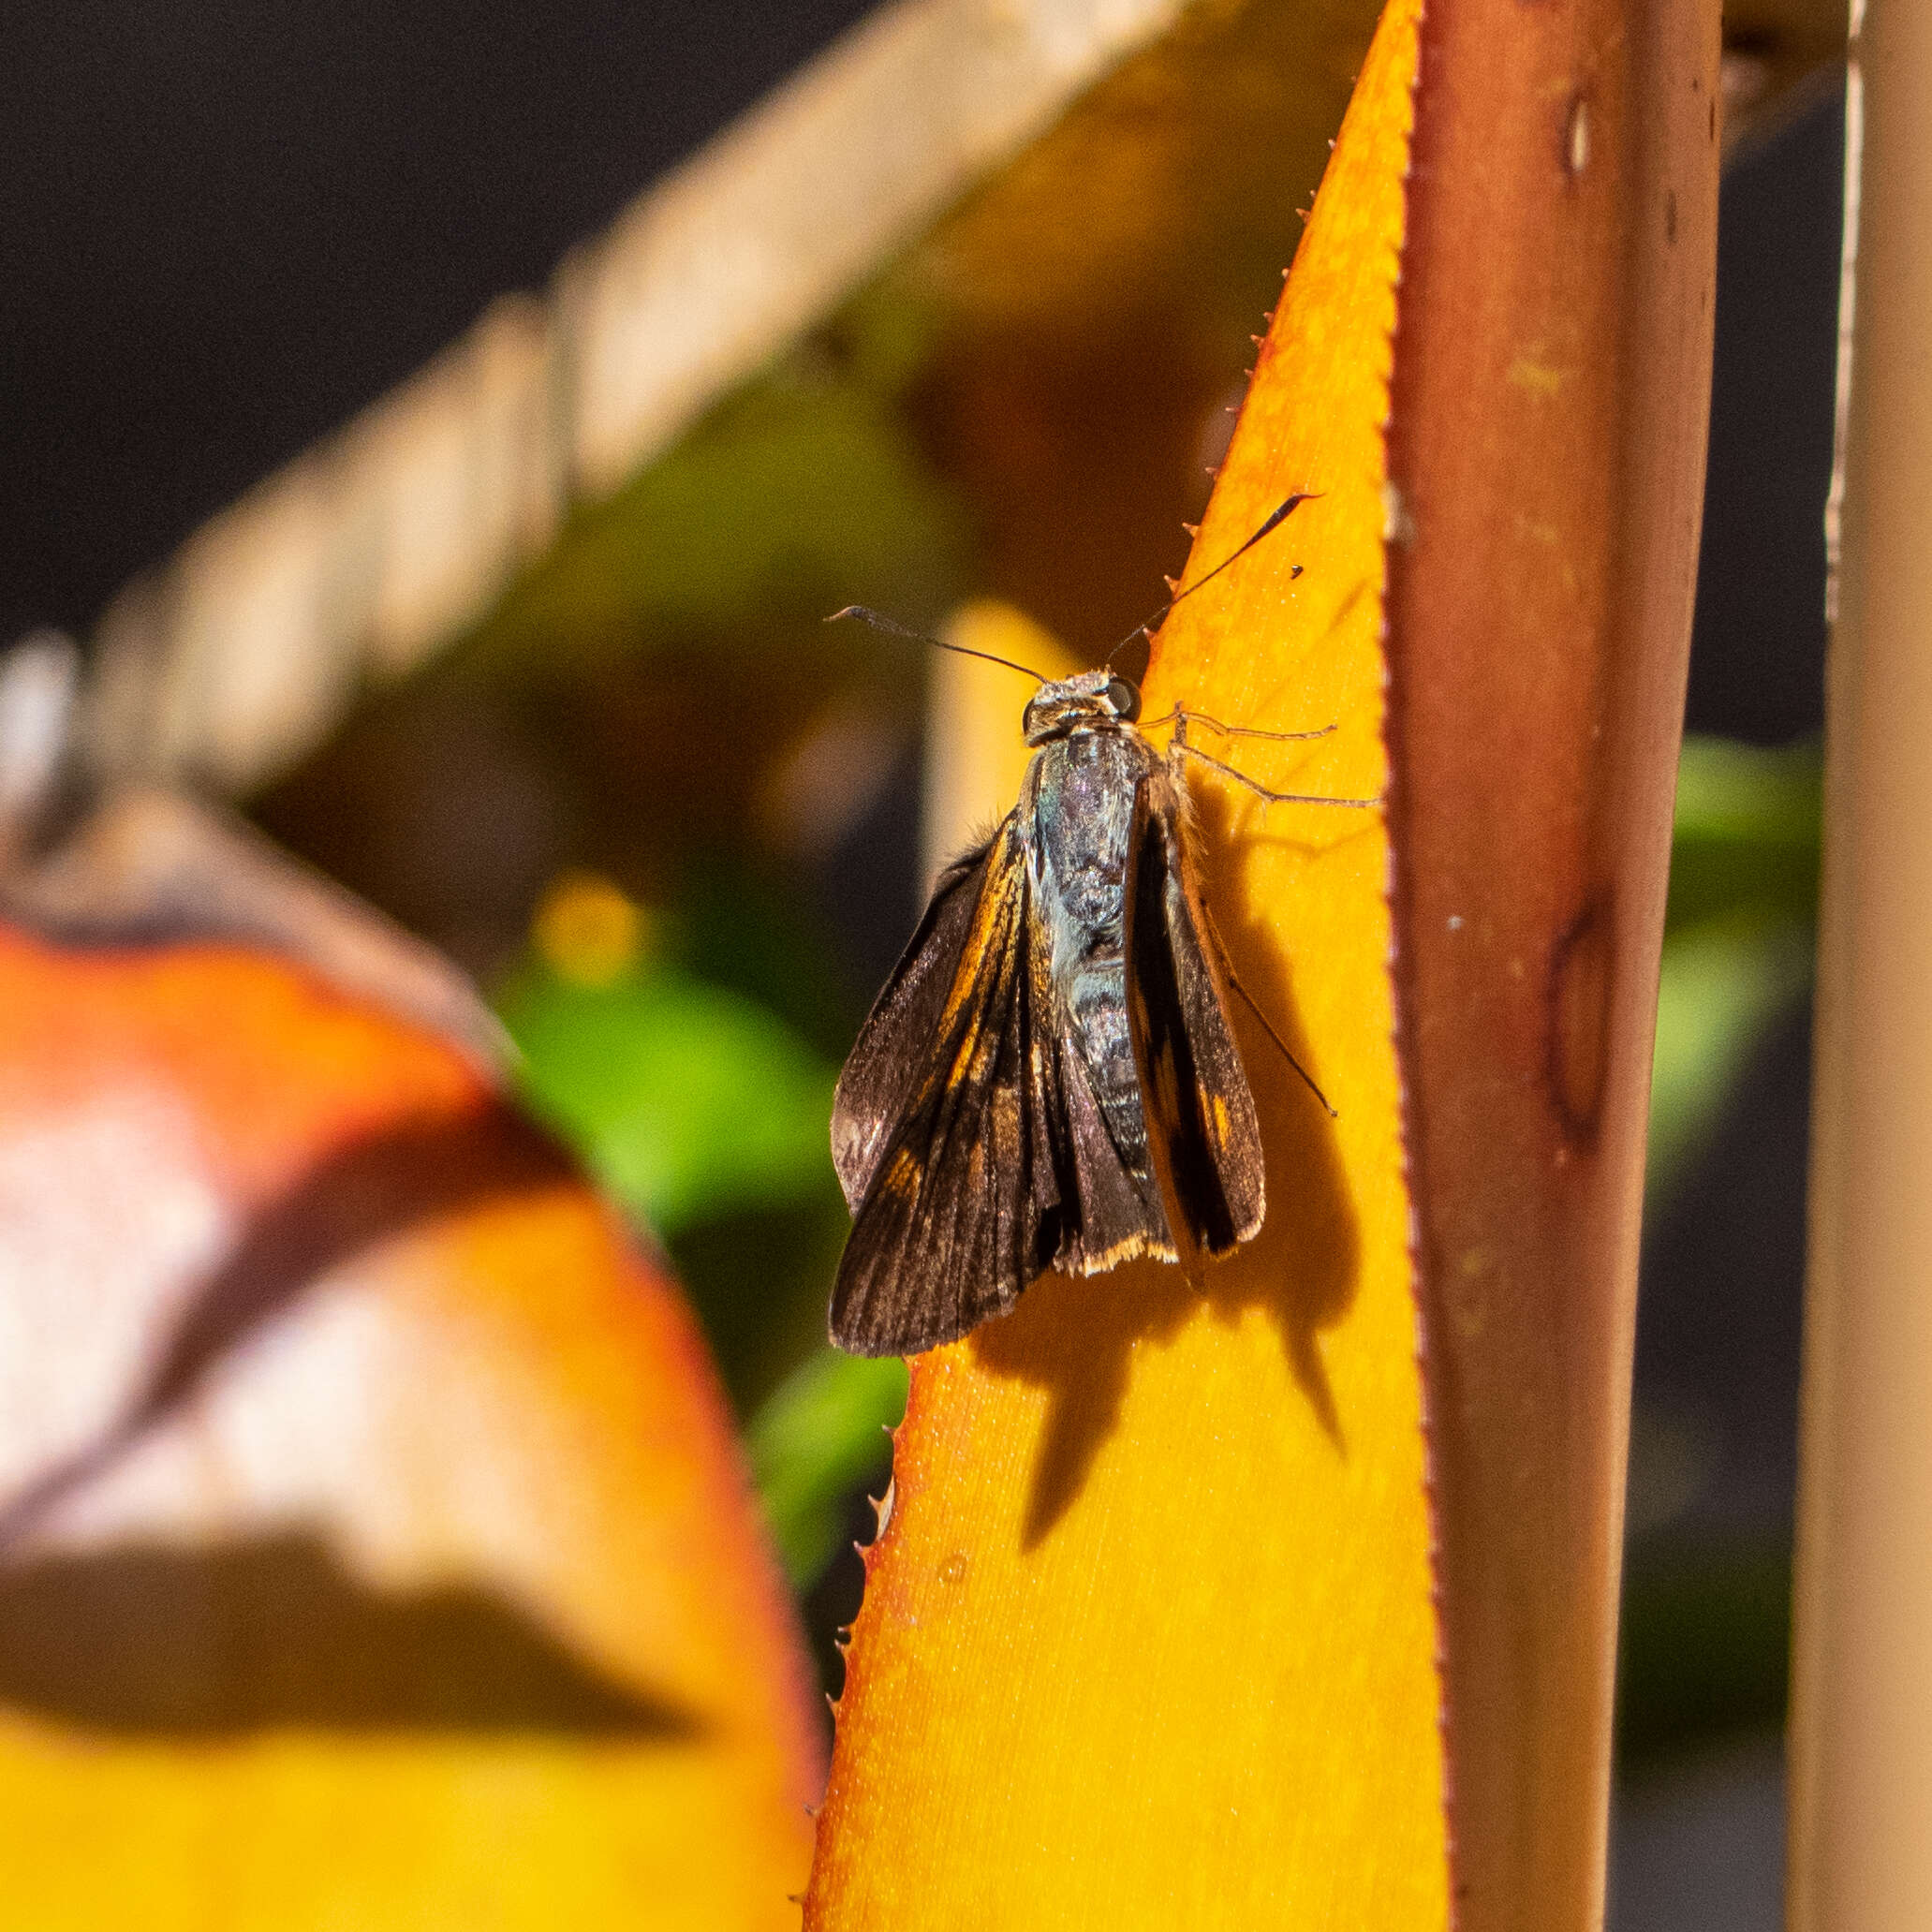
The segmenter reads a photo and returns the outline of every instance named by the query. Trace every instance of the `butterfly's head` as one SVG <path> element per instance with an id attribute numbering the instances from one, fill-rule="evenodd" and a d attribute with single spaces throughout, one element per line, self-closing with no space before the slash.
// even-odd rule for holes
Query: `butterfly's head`
<path id="1" fill-rule="evenodd" d="M 1134 723 L 1140 715 L 1142 695 L 1133 682 L 1105 669 L 1082 672 L 1063 681 L 1043 683 L 1025 710 L 1024 732 L 1028 745 L 1038 745 L 1084 730 L 1110 729 Z"/>

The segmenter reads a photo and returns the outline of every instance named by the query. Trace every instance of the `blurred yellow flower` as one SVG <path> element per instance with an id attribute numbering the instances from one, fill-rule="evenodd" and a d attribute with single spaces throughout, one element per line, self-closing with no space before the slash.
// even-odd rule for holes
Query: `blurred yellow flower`
<path id="1" fill-rule="evenodd" d="M 532 942 L 542 960 L 557 976 L 578 984 L 597 987 L 610 985 L 625 975 L 646 951 L 651 922 L 645 911 L 610 880 L 590 872 L 571 871 L 560 875 L 547 890 L 533 919 Z"/>

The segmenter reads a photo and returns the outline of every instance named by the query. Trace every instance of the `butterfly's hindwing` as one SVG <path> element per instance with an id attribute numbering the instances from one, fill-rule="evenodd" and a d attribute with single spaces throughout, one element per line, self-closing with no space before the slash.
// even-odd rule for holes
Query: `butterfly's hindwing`
<path id="1" fill-rule="evenodd" d="M 1209 930 L 1187 839 L 1183 795 L 1176 781 L 1165 771 L 1151 776 L 1141 790 L 1128 892 L 1128 1004 L 1150 1147 L 1183 1237 L 1195 1249 L 1222 1255 L 1258 1231 L 1264 1214 L 1264 1162 L 1253 1101 L 1226 1013 L 1225 994 L 1203 936 Z"/>

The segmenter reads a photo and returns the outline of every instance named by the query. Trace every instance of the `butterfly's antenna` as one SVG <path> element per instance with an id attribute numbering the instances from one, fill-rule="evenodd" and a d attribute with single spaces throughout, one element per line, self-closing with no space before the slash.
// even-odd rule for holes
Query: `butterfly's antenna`
<path id="1" fill-rule="evenodd" d="M 918 632 L 867 607 L 851 605 L 824 619 L 828 623 L 854 617 L 876 629 L 957 654 L 980 658 L 1025 674 L 1043 684 L 1050 681 L 1043 674 L 1025 665 L 990 653 L 963 645 L 938 637 Z"/>
<path id="2" fill-rule="evenodd" d="M 1302 502 L 1314 499 L 1324 493 L 1296 493 L 1287 499 L 1233 552 L 1194 583 L 1175 593 L 1117 643 L 1108 655 L 1105 662 L 1110 666 L 1120 651 L 1139 638 L 1149 633 L 1176 605 L 1213 580 L 1278 526 Z M 1301 567 L 1296 565 L 1293 574 L 1301 574 Z"/>

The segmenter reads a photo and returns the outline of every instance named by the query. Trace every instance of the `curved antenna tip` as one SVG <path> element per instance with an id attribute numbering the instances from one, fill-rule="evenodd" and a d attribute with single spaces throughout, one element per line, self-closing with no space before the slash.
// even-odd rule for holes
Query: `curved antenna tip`
<path id="1" fill-rule="evenodd" d="M 915 630 L 868 607 L 854 604 L 846 607 L 824 619 L 828 623 L 848 617 L 856 618 L 876 630 L 962 656 L 980 658 L 1031 677 L 1040 683 L 1047 682 L 1044 676 L 1031 667 L 985 651 Z"/>

